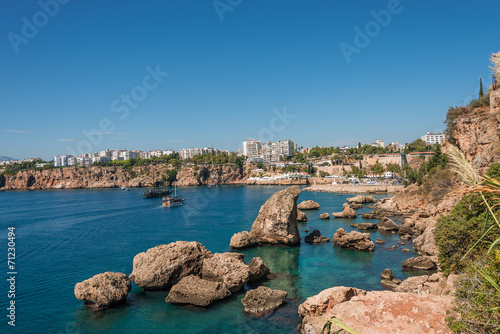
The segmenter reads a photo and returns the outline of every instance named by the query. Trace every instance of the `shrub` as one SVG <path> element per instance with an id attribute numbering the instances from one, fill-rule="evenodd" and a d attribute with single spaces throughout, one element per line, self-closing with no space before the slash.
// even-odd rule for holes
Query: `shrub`
<path id="1" fill-rule="evenodd" d="M 490 257 L 482 258 L 467 268 L 461 278 L 456 284 L 455 303 L 455 311 L 461 314 L 458 319 L 451 317 L 448 320 L 450 329 L 456 332 L 475 333 L 492 333 L 500 331 L 500 310 L 497 305 L 500 305 L 500 295 L 494 285 L 500 285 L 500 253 L 497 249 Z M 493 278 L 493 282 L 485 277 Z"/>
<path id="2" fill-rule="evenodd" d="M 4 187 L 6 182 L 6 180 L 4 174 L 2 174 L 4 173 L 0 174 L 0 188 Z"/>
<path id="3" fill-rule="evenodd" d="M 452 172 L 447 169 L 440 167 L 438 167 L 433 170 L 427 175 L 423 177 L 422 182 L 422 186 L 419 190 L 420 193 L 428 198 L 429 202 L 435 202 L 439 201 L 447 194 L 452 190 L 455 185 L 456 181 Z"/>
<path id="4" fill-rule="evenodd" d="M 492 218 L 487 220 L 487 210 L 480 195 L 468 195 L 463 198 L 447 216 L 442 216 L 438 219 L 435 231 L 435 239 L 436 245 L 439 249 L 438 259 L 442 269 L 447 276 L 451 272 L 460 271 L 480 255 L 484 253 L 488 246 L 486 242 L 491 242 L 500 236 L 499 232 L 490 233 L 483 239 L 485 242 L 478 243 L 474 249 L 468 254 L 467 259 L 462 260 L 463 256 L 469 251 L 474 244 L 492 224 L 495 224 Z M 485 196 L 494 204 L 500 201 L 494 200 L 492 195 Z M 496 213 L 498 213 L 498 207 L 496 207 Z"/>

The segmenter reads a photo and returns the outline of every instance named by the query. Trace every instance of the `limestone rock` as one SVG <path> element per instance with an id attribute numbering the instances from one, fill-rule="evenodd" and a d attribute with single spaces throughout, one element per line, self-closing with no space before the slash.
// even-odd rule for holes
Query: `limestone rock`
<path id="1" fill-rule="evenodd" d="M 130 276 L 130 279 L 145 290 L 155 290 L 167 288 L 177 283 L 184 277 L 191 275 L 199 275 L 202 270 L 203 260 L 212 255 L 200 242 L 194 242 L 178 241 L 165 245 L 157 246 L 135 256 L 133 262 L 133 270 Z"/>
<path id="2" fill-rule="evenodd" d="M 366 291 L 360 289 L 349 287 L 339 286 L 323 290 L 317 295 L 307 298 L 305 302 L 299 305 L 298 312 L 301 316 L 312 316 L 316 317 L 321 316 L 330 312 L 332 308 L 341 303 L 351 300 L 353 297 L 366 294 Z"/>
<path id="3" fill-rule="evenodd" d="M 446 322 L 447 312 L 453 309 L 453 296 L 422 295 L 384 291 L 374 291 L 356 295 L 340 303 L 332 302 L 326 308 L 323 303 L 317 303 L 318 307 L 327 311 L 314 314 L 306 309 L 303 305 L 307 303 L 308 309 L 314 308 L 308 301 L 324 293 L 324 291 L 318 295 L 307 299 L 305 303 L 299 306 L 299 312 L 302 316 L 301 332 L 309 334 L 320 334 L 326 321 L 334 316 L 358 333 L 395 334 L 395 333 L 416 334 L 424 333 L 431 334 L 451 334 Z M 335 332 L 340 329 L 333 325 L 330 332 Z"/>
<path id="4" fill-rule="evenodd" d="M 382 239 L 376 239 L 376 243 L 379 244 L 385 244 L 385 241 Z"/>
<path id="5" fill-rule="evenodd" d="M 382 217 L 384 218 L 380 219 L 377 225 L 379 230 L 393 231 L 397 231 L 399 228 L 399 227 L 395 222 L 388 218 L 386 217 Z"/>
<path id="6" fill-rule="evenodd" d="M 249 281 L 254 281 L 259 280 L 265 277 L 271 273 L 269 268 L 268 267 L 260 257 L 254 257 L 248 264 L 248 266 L 250 274 Z"/>
<path id="7" fill-rule="evenodd" d="M 356 218 L 357 216 L 357 215 L 354 210 L 350 207 L 348 203 L 344 203 L 342 212 L 332 213 L 333 217 L 338 218 Z"/>
<path id="8" fill-rule="evenodd" d="M 392 273 L 391 269 L 387 268 L 382 272 L 381 277 L 383 279 L 392 280 L 394 278 L 394 274 Z"/>
<path id="9" fill-rule="evenodd" d="M 358 195 L 356 196 L 351 198 L 347 198 L 347 202 L 352 203 L 356 203 L 360 204 L 365 203 L 372 203 L 376 202 L 376 199 L 372 196 L 368 196 Z"/>
<path id="10" fill-rule="evenodd" d="M 254 237 L 247 231 L 243 231 L 233 235 L 230 242 L 230 247 L 237 249 L 238 249 L 255 246 L 257 243 Z"/>
<path id="11" fill-rule="evenodd" d="M 313 230 L 313 232 L 312 232 L 304 238 L 304 240 L 306 243 L 317 244 L 323 243 L 330 242 L 330 238 L 329 238 L 322 236 L 319 230 Z"/>
<path id="12" fill-rule="evenodd" d="M 436 267 L 436 263 L 430 258 L 432 257 L 424 256 L 421 256 L 417 257 L 413 257 L 405 261 L 401 264 L 404 267 L 412 269 L 425 270 L 429 270 L 437 268 Z"/>
<path id="13" fill-rule="evenodd" d="M 205 307 L 215 301 L 228 297 L 231 293 L 224 283 L 205 280 L 197 276 L 192 275 L 182 278 L 178 283 L 173 286 L 165 300 L 166 302 L 176 304 L 187 304 Z"/>
<path id="14" fill-rule="evenodd" d="M 297 209 L 297 222 L 307 222 L 308 220 L 308 219 L 305 213 L 300 210 Z"/>
<path id="15" fill-rule="evenodd" d="M 272 195 L 270 199 L 262 206 L 250 232 L 258 243 L 269 244 L 275 244 L 296 245 L 300 243 L 300 237 L 296 222 L 297 214 L 297 207 L 296 202 L 301 189 L 297 186 L 293 186 L 282 190 Z"/>
<path id="16" fill-rule="evenodd" d="M 317 203 L 311 200 L 305 200 L 307 201 L 302 201 L 298 206 L 297 204 L 297 208 L 301 210 L 313 210 L 321 208 L 319 207 L 321 206 Z"/>
<path id="17" fill-rule="evenodd" d="M 75 295 L 78 300 L 84 300 L 86 305 L 96 310 L 102 309 L 125 301 L 131 289 L 131 282 L 127 275 L 122 273 L 107 272 L 98 274 L 82 282 L 76 284 L 74 290 Z"/>
<path id="18" fill-rule="evenodd" d="M 333 243 L 343 248 L 349 248 L 366 251 L 374 251 L 374 243 L 370 239 L 370 233 L 362 233 L 355 231 L 348 233 L 347 234 L 343 228 L 339 228 L 334 235 L 333 239 Z"/>
<path id="19" fill-rule="evenodd" d="M 324 220 L 330 219 L 330 215 L 327 213 L 324 213 L 320 214 L 320 219 L 326 219 Z"/>
<path id="20" fill-rule="evenodd" d="M 358 223 L 357 228 L 360 230 L 368 230 L 377 229 L 378 227 L 376 223 L 368 223 L 364 222 L 362 223 Z"/>
<path id="21" fill-rule="evenodd" d="M 257 314 L 261 314 L 269 312 L 278 307 L 283 303 L 288 293 L 286 291 L 276 290 L 271 289 L 260 285 L 257 289 L 249 290 L 241 301 L 245 308 L 245 313 Z"/>
<path id="22" fill-rule="evenodd" d="M 354 203 L 350 203 L 349 206 L 354 210 L 362 209 L 363 207 L 363 205 L 362 204 Z"/>
<path id="23" fill-rule="evenodd" d="M 220 282 L 224 283 L 229 290 L 233 293 L 241 289 L 250 279 L 250 272 L 249 267 L 244 263 L 244 254 L 227 252 L 225 253 L 216 253 L 211 257 L 203 259 L 202 279 L 206 280 Z"/>
<path id="24" fill-rule="evenodd" d="M 377 216 L 371 213 L 363 213 L 362 216 L 363 219 L 376 219 L 377 217 Z"/>
<path id="25" fill-rule="evenodd" d="M 382 279 L 381 281 L 381 285 L 385 288 L 391 290 L 393 290 L 397 288 L 398 286 L 397 280 L 387 279 Z"/>

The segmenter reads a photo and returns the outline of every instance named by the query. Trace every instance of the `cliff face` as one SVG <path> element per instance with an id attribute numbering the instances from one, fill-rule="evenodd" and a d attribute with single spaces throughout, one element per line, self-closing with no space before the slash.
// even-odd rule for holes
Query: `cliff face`
<path id="1" fill-rule="evenodd" d="M 474 166 L 483 173 L 490 164 L 500 162 L 500 138 L 499 134 L 500 128 L 500 89 L 490 92 L 490 107 L 482 107 L 475 109 L 468 113 L 458 116 L 454 122 L 455 125 L 454 136 L 460 149 L 465 153 L 467 158 L 473 162 Z"/>
<path id="2" fill-rule="evenodd" d="M 5 175 L 5 186 L 0 190 L 26 190 L 59 189 L 98 188 L 109 188 L 125 186 L 136 187 L 145 187 L 152 186 L 154 182 L 162 181 L 162 176 L 173 166 L 159 165 L 154 167 L 150 166 L 133 167 L 134 177 L 122 167 L 89 167 L 85 168 L 71 167 L 54 169 L 21 171 L 14 175 Z M 231 184 L 244 183 L 252 166 L 246 166 L 241 170 L 236 167 L 225 165 L 223 166 L 193 167 L 182 167 L 177 174 L 178 185 L 185 186 L 207 185 L 211 183 L 220 184 Z"/>

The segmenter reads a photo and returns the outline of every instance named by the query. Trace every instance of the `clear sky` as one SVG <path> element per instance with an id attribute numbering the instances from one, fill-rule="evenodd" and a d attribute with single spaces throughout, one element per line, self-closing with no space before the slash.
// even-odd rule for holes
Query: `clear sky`
<path id="1" fill-rule="evenodd" d="M 499 0 L 470 1 L 456 0 L 325 1 L 205 0 L 154 1 L 28 0 L 0 2 L 0 154 L 17 158 L 40 157 L 50 160 L 53 155 L 122 148 L 141 150 L 214 146 L 223 149 L 237 150 L 246 139 L 292 139 L 302 146 L 355 145 L 376 140 L 409 142 L 430 131 L 442 131 L 444 116 L 449 106 L 459 104 L 478 94 L 480 76 L 486 88 L 491 81 L 489 55 L 500 50 L 498 34 Z"/>

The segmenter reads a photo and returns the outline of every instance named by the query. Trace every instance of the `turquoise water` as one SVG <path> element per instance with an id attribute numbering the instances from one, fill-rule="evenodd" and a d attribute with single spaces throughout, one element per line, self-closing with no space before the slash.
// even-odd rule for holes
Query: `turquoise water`
<path id="1" fill-rule="evenodd" d="M 0 333 L 9 333 L 228 333 L 294 333 L 298 323 L 297 306 L 307 298 L 329 287 L 341 285 L 373 290 L 384 290 L 380 285 L 380 274 L 384 268 L 391 268 L 397 278 L 403 279 L 416 272 L 401 272 L 400 263 L 415 254 L 387 249 L 392 245 L 397 245 L 398 235 L 372 231 L 372 240 L 379 238 L 386 240 L 386 245 L 377 245 L 373 253 L 341 249 L 329 243 L 316 246 L 302 243 L 300 247 L 265 246 L 243 251 L 247 263 L 253 256 L 260 256 L 277 276 L 275 280 L 264 282 L 265 286 L 288 291 L 287 304 L 262 319 L 244 315 L 241 301 L 245 292 L 240 292 L 206 309 L 174 306 L 164 302 L 167 292 L 144 292 L 133 284 L 127 305 L 94 313 L 74 297 L 74 284 L 106 270 L 131 274 L 134 255 L 155 246 L 180 240 L 199 241 L 212 252 L 230 251 L 229 240 L 234 233 L 250 229 L 261 205 L 275 192 L 283 188 L 274 186 L 222 186 L 211 188 L 205 187 L 183 188 L 178 191 L 187 197 L 185 206 L 167 209 L 161 207 L 161 199 L 140 199 L 141 189 L 136 189 L 126 192 L 118 189 L 96 190 L 72 190 L 25 192 L 0 192 L 0 211 L 3 246 L 7 254 L 7 226 L 16 225 L 17 270 L 16 303 L 17 318 L 15 330 L 7 324 L 6 311 L 1 317 Z M 310 221 L 298 224 L 302 240 L 306 234 L 304 230 L 318 229 L 330 239 L 339 227 L 351 232 L 351 222 L 362 222 L 361 218 L 347 220 L 341 219 L 319 220 L 319 213 L 340 211 L 348 195 L 302 192 L 298 201 L 312 199 L 321 205 L 320 210 L 306 212 Z M 3 311 L 8 306 L 6 281 L 2 280 L 1 302 Z M 7 263 L 5 255 L 0 262 L 6 277 Z M 364 207 L 358 213 L 371 211 Z"/>

